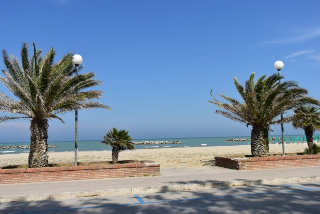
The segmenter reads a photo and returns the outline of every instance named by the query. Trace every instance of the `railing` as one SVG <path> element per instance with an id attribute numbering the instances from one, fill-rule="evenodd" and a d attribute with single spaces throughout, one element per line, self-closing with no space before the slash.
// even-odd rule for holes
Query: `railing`
<path id="1" fill-rule="evenodd" d="M 291 144 L 303 143 L 307 143 L 307 139 L 306 136 L 285 136 L 284 138 L 284 142 L 287 144 L 293 143 Z M 274 144 L 282 143 L 282 141 L 281 137 L 269 137 L 269 143 L 276 143 Z M 313 138 L 313 142 L 316 143 L 320 143 L 320 135 L 314 135 Z"/>

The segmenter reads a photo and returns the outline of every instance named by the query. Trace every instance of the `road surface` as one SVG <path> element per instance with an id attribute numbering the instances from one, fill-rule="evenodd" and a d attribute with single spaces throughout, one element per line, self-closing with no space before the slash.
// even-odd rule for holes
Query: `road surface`
<path id="1" fill-rule="evenodd" d="M 120 196 L 83 198 L 55 201 L 14 202 L 6 203 L 0 203 L 0 214 L 46 213 L 73 214 L 77 213 L 84 214 L 106 214 L 110 213 L 133 214 L 164 214 L 171 213 L 180 214 L 201 213 L 205 214 L 214 213 L 224 213 L 228 214 L 235 213 L 246 213 L 250 214 L 263 213 L 285 213 L 304 214 L 309 213 L 320 214 L 320 182 L 313 182 L 311 183 L 303 183 L 272 185 L 265 185 L 241 187 L 223 188 L 217 188 L 200 191 L 192 191 L 170 192 Z"/>

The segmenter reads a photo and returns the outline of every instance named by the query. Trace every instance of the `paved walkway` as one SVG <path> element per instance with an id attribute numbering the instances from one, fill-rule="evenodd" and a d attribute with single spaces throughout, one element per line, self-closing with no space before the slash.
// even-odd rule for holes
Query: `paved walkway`
<path id="1" fill-rule="evenodd" d="M 65 200 L 55 200 L 0 203 L 0 213 L 3 214 L 40 214 L 50 214 L 54 213 L 63 214 L 133 214 L 137 213 L 142 214 L 167 214 L 171 213 L 176 214 L 210 214 L 214 213 L 227 214 L 244 213 L 248 214 L 265 213 L 315 214 L 319 214 L 320 186 L 320 182 L 307 182 L 307 183 L 271 185 L 260 185 L 232 188 L 220 188 L 192 191 L 168 192 L 163 193 L 133 194 L 121 196 L 112 196 L 88 198 L 76 198 Z"/>
<path id="2" fill-rule="evenodd" d="M 128 191 L 137 193 L 175 190 L 174 188 L 170 189 L 170 187 L 176 187 L 176 190 L 190 188 L 194 190 L 201 185 L 212 183 L 216 184 L 228 182 L 238 182 L 253 181 L 271 179 L 290 179 L 295 178 L 292 182 L 300 180 L 297 178 L 307 178 L 303 181 L 313 178 L 320 179 L 320 167 L 293 168 L 283 169 L 262 170 L 248 171 L 237 171 L 213 166 L 211 167 L 183 168 L 171 169 L 161 169 L 161 176 L 153 177 L 124 178 L 120 179 L 86 180 L 79 181 L 57 182 L 34 183 L 28 184 L 16 184 L 0 185 L 0 202 L 22 200 L 45 200 L 48 195 L 56 195 L 60 197 L 71 197 L 92 196 L 101 194 L 104 195 L 115 195 L 128 194 Z M 32 199 L 20 196 L 33 196 Z M 107 193 L 100 191 L 107 191 Z M 92 193 L 91 195 L 87 193 Z"/>

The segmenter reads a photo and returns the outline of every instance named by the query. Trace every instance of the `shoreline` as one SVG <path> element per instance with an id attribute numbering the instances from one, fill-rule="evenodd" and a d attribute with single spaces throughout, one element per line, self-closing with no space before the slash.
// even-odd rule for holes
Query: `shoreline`
<path id="1" fill-rule="evenodd" d="M 242 155 L 251 154 L 251 145 L 239 145 L 235 146 L 215 146 L 193 147 L 166 148 L 148 149 L 127 150 L 119 153 L 119 160 L 151 160 L 160 163 L 161 168 L 174 168 L 197 167 L 206 165 L 213 161 L 215 156 L 234 155 Z M 111 161 L 111 151 L 78 151 L 78 161 L 81 162 L 104 161 Z M 17 154 L 0 154 L 0 166 L 17 165 L 27 164 L 29 153 L 21 153 Z M 49 163 L 74 162 L 74 152 L 48 152 L 49 158 Z M 305 144 L 286 144 L 286 153 L 298 153 L 303 152 L 307 145 Z M 272 144 L 270 147 L 270 153 L 282 154 L 282 144 L 276 145 Z"/>
<path id="2" fill-rule="evenodd" d="M 180 147 L 162 146 L 166 144 L 148 144 L 150 145 L 145 145 L 149 147 L 150 148 L 136 148 L 132 151 L 140 150 L 138 151 L 144 150 L 148 150 L 175 149 L 195 148 L 210 148 L 215 147 L 213 148 L 220 147 L 228 147 L 245 146 L 249 146 L 252 144 L 240 145 L 233 145 L 215 146 L 186 146 Z M 0 157 L 3 155 L 12 155 L 27 154 L 30 152 L 28 151 L 21 151 L 20 153 L 13 151 L 2 151 L 2 149 L 0 149 Z M 78 152 L 111 152 L 113 148 L 109 147 L 108 146 L 109 150 L 78 150 Z M 64 153 L 69 152 L 74 153 L 74 151 L 48 151 L 48 154 L 53 153 Z"/>

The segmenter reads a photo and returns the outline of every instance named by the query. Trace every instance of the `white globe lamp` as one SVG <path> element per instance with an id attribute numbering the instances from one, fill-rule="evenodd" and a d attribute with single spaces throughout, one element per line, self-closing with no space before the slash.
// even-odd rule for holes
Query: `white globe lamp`
<path id="1" fill-rule="evenodd" d="M 276 61 L 274 64 L 274 68 L 279 71 L 284 67 L 284 63 L 281 61 Z"/>
<path id="2" fill-rule="evenodd" d="M 78 65 L 82 64 L 83 59 L 82 59 L 81 55 L 77 54 L 73 55 L 72 61 L 74 65 Z"/>

